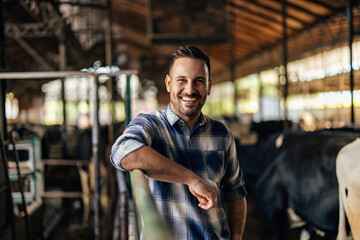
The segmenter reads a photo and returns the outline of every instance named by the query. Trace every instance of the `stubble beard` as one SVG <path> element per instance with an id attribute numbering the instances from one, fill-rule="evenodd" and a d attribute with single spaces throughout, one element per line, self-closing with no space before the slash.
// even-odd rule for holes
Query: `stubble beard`
<path id="1" fill-rule="evenodd" d="M 198 115 L 201 111 L 204 104 L 206 100 L 206 98 L 201 98 L 201 96 L 199 96 L 199 101 L 196 106 L 192 107 L 194 108 L 187 107 L 180 97 L 177 97 L 178 102 L 177 103 L 177 108 L 180 114 L 189 118 L 192 118 L 198 116 Z"/>

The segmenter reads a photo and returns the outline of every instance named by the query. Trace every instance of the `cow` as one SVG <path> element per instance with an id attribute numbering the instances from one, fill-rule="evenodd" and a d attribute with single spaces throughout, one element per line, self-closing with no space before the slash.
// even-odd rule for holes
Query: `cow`
<path id="1" fill-rule="evenodd" d="M 352 234 L 355 240 L 359 240 L 360 238 L 360 167 L 359 157 L 360 155 L 360 140 L 359 138 L 342 148 L 339 153 L 336 160 L 336 172 L 337 178 L 339 185 L 339 223 L 337 240 L 344 240 L 348 239 L 347 235 L 346 224 L 346 217 L 348 219 Z"/>
<path id="2" fill-rule="evenodd" d="M 356 133 L 337 131 L 318 131 L 314 132 L 294 131 L 286 131 L 281 133 L 277 133 L 261 143 L 250 148 L 238 146 L 238 154 L 240 165 L 244 172 L 245 182 L 254 193 L 263 211 L 274 231 L 275 237 L 279 240 L 288 239 L 288 209 L 292 209 L 294 213 L 306 222 L 308 228 L 317 231 L 311 231 L 310 239 L 315 239 L 315 232 L 324 233 L 324 239 L 335 239 L 337 233 L 339 213 L 338 186 L 335 169 L 335 161 L 338 153 L 342 147 L 356 139 L 360 135 Z"/>

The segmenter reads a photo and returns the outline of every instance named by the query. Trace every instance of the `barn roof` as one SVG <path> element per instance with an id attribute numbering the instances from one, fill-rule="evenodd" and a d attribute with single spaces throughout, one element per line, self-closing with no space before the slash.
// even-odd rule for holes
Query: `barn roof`
<path id="1" fill-rule="evenodd" d="M 202 1 L 180 0 L 169 1 L 161 0 L 125 0 L 99 1 L 61 0 L 57 1 L 13 0 L 4 0 L 5 54 L 6 71 L 25 71 L 58 70 L 65 64 L 67 70 L 76 70 L 92 66 L 93 61 L 100 60 L 106 63 L 106 42 L 111 43 L 111 64 L 138 70 L 141 78 L 153 80 L 161 89 L 167 69 L 168 54 L 176 47 L 184 43 L 192 43 L 201 48 L 209 55 L 212 62 L 212 73 L 215 84 L 283 64 L 284 25 L 286 26 L 287 52 L 288 61 L 296 60 L 309 54 L 333 47 L 346 45 L 348 41 L 348 20 L 346 14 L 347 0 L 289 0 L 285 1 L 275 0 L 212 0 Z M 353 1 L 353 18 L 355 39 L 359 36 L 360 29 L 359 2 Z M 60 43 L 64 43 L 66 50 L 66 63 L 62 62 Z M 107 36 L 108 26 L 111 26 L 111 42 Z"/>

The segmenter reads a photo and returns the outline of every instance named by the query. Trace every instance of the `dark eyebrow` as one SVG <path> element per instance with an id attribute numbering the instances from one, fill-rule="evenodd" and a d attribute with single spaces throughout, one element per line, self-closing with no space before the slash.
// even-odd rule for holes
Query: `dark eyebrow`
<path id="1" fill-rule="evenodd" d="M 201 76 L 197 77 L 196 76 L 195 80 L 200 80 L 198 79 L 206 80 L 206 78 Z M 186 76 L 179 75 L 181 76 L 176 76 L 175 79 L 182 78 L 188 79 L 187 78 Z"/>
<path id="2" fill-rule="evenodd" d="M 181 76 L 177 76 L 175 77 L 176 79 L 181 78 L 186 78 L 186 76 L 185 76 L 179 75 Z"/>

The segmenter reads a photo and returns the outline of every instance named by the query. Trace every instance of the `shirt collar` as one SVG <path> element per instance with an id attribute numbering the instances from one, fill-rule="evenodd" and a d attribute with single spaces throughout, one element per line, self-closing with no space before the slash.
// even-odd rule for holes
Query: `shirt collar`
<path id="1" fill-rule="evenodd" d="M 184 122 L 171 110 L 170 105 L 170 103 L 169 103 L 165 110 L 165 113 L 166 117 L 171 125 L 173 125 L 178 121 Z M 203 126 L 206 122 L 205 118 L 202 112 L 201 113 L 199 119 L 198 126 Z"/>

